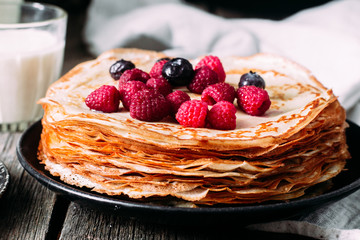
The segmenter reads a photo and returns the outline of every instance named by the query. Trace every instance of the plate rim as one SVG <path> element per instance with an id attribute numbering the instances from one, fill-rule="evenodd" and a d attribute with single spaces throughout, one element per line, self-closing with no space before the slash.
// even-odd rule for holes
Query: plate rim
<path id="1" fill-rule="evenodd" d="M 96 203 L 109 206 L 116 208 L 134 208 L 138 211 L 151 211 L 172 213 L 217 214 L 226 214 L 228 213 L 237 214 L 253 212 L 274 211 L 281 209 L 285 207 L 299 208 L 313 205 L 320 202 L 331 202 L 332 199 L 339 198 L 338 200 L 351 194 L 360 188 L 360 176 L 349 184 L 333 191 L 327 192 L 320 195 L 303 199 L 296 199 L 286 202 L 278 202 L 256 205 L 236 206 L 206 207 L 191 208 L 174 206 L 160 205 L 155 205 L 147 203 L 135 202 L 125 199 L 119 199 L 96 192 L 90 192 L 79 187 L 70 185 L 62 181 L 57 179 L 53 175 L 48 176 L 44 174 L 42 170 L 34 168 L 32 164 L 26 159 L 23 153 L 24 149 L 23 142 L 36 127 L 40 127 L 42 130 L 41 120 L 39 120 L 25 130 L 18 141 L 16 148 L 16 152 L 20 163 L 25 170 L 40 183 L 51 190 L 58 193 L 67 195 L 71 194 L 71 200 L 76 201 L 89 200 L 96 204 Z M 349 120 L 347 120 L 350 126 L 360 128 L 356 124 Z M 39 131 L 39 136 L 40 138 L 41 131 Z"/>

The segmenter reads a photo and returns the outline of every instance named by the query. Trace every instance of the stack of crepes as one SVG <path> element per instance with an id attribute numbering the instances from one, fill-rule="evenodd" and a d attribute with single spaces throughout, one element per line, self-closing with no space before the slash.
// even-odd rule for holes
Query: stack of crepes
<path id="1" fill-rule="evenodd" d="M 89 188 L 96 192 L 134 199 L 165 199 L 177 199 L 197 205 L 236 204 L 249 204 L 274 200 L 286 200 L 296 198 L 305 194 L 305 190 L 314 185 L 331 179 L 343 170 L 347 159 L 350 158 L 346 143 L 345 130 L 347 126 L 345 112 L 332 92 L 319 83 L 310 72 L 297 64 L 281 57 L 265 54 L 259 54 L 249 57 L 220 57 L 227 75 L 225 80 L 236 88 L 241 75 L 251 70 L 261 74 L 266 83 L 266 88 L 272 102 L 271 108 L 261 117 L 250 116 L 237 109 L 237 129 L 228 131 L 203 128 L 191 128 L 183 127 L 170 117 L 166 118 L 159 122 L 144 122 L 131 118 L 129 112 L 120 106 L 120 111 L 115 113 L 104 113 L 90 110 L 85 104 L 85 99 L 90 92 L 105 84 L 117 86 L 117 82 L 110 77 L 109 68 L 116 60 L 123 59 L 132 61 L 136 67 L 148 72 L 157 60 L 165 56 L 160 53 L 136 49 L 115 49 L 104 53 L 92 61 L 85 62 L 77 66 L 50 87 L 45 98 L 40 100 L 45 112 L 42 121 L 43 128 L 39 148 L 39 158 L 49 172 L 69 184 Z M 198 95 L 189 93 L 192 99 L 201 97 Z M 190 61 L 195 65 L 200 57 Z M 187 91 L 186 87 L 178 88 Z"/>

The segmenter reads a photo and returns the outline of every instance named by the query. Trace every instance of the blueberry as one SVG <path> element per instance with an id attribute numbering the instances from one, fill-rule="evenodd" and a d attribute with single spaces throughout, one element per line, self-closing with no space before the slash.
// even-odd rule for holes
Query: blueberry
<path id="1" fill-rule="evenodd" d="M 192 64 L 187 60 L 183 58 L 174 58 L 165 63 L 162 69 L 162 75 L 169 81 L 171 85 L 176 86 L 185 86 L 189 84 L 192 79 L 194 75 L 194 72 Z"/>
<path id="2" fill-rule="evenodd" d="M 252 85 L 260 88 L 265 89 L 265 82 L 263 78 L 255 72 L 251 71 L 250 72 L 242 75 L 241 77 L 238 85 L 239 87 Z"/>
<path id="3" fill-rule="evenodd" d="M 117 61 L 113 64 L 112 64 L 109 70 L 111 77 L 115 80 L 119 80 L 120 77 L 124 71 L 135 68 L 135 66 L 131 61 L 127 61 L 127 60 L 122 59 Z"/>

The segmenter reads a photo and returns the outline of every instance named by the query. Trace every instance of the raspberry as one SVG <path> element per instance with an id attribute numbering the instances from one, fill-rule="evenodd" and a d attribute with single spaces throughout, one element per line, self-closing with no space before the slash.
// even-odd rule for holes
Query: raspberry
<path id="1" fill-rule="evenodd" d="M 169 59 L 164 59 L 157 61 L 153 66 L 150 71 L 149 73 L 150 77 L 155 78 L 160 78 L 164 77 L 162 75 L 162 69 L 164 65 L 168 60 Z"/>
<path id="2" fill-rule="evenodd" d="M 210 68 L 211 67 L 205 65 L 195 70 L 195 74 L 191 82 L 190 83 L 187 87 L 191 92 L 201 94 L 205 88 L 211 85 L 219 82 L 219 79 L 217 73 Z"/>
<path id="3" fill-rule="evenodd" d="M 236 92 L 234 87 L 227 83 L 218 83 L 210 86 L 205 89 L 202 94 L 201 99 L 203 101 L 211 105 L 215 104 L 216 102 L 223 101 L 227 101 L 231 103 L 234 101 Z"/>
<path id="4" fill-rule="evenodd" d="M 150 78 L 146 83 L 146 85 L 150 88 L 152 88 L 156 91 L 165 96 L 166 96 L 172 92 L 172 87 L 170 83 L 164 78 L 160 77 L 162 78 Z"/>
<path id="5" fill-rule="evenodd" d="M 139 120 L 152 122 L 160 120 L 169 115 L 171 106 L 168 100 L 162 95 L 158 93 L 151 89 L 146 89 L 137 92 L 133 96 L 131 100 L 130 111 L 130 115 L 131 117 Z"/>
<path id="6" fill-rule="evenodd" d="M 164 60 L 168 61 L 172 59 L 169 57 L 162 57 L 164 58 L 157 59 L 156 63 L 157 62 L 161 62 L 160 61 Z"/>
<path id="7" fill-rule="evenodd" d="M 183 103 L 190 100 L 190 96 L 186 93 L 180 90 L 177 90 L 167 95 L 166 97 L 170 103 L 171 105 L 171 114 L 174 115 L 176 114 L 178 110 L 182 103 Z"/>
<path id="8" fill-rule="evenodd" d="M 145 83 L 144 83 L 140 81 L 130 81 L 123 84 L 119 87 L 120 99 L 122 102 L 125 109 L 129 110 L 130 108 L 131 100 L 134 94 L 139 91 L 141 90 L 148 89 L 148 88 Z"/>
<path id="9" fill-rule="evenodd" d="M 120 76 L 119 81 L 119 87 L 120 89 L 121 85 L 129 81 L 140 81 L 144 83 L 150 78 L 150 75 L 142 70 L 137 68 L 135 68 L 127 70 Z"/>
<path id="10" fill-rule="evenodd" d="M 255 86 L 243 86 L 237 90 L 237 101 L 239 108 L 250 115 L 255 116 L 260 116 L 262 115 L 270 108 L 271 102 L 268 95 L 267 91 L 261 88 L 259 88 Z"/>
<path id="11" fill-rule="evenodd" d="M 195 68 L 196 69 L 200 68 L 202 66 L 206 65 L 208 66 L 218 74 L 219 82 L 224 82 L 226 77 L 226 75 L 222 64 L 219 58 L 216 56 L 208 55 L 210 56 L 206 56 L 200 60 L 197 64 Z"/>
<path id="12" fill-rule="evenodd" d="M 222 130 L 232 130 L 236 128 L 236 107 L 231 103 L 227 101 L 220 101 L 213 106 L 209 112 L 207 118 L 208 123 L 210 124 L 211 128 Z"/>
<path id="13" fill-rule="evenodd" d="M 176 119 L 182 126 L 189 127 L 199 128 L 200 127 L 205 127 L 206 122 L 206 118 L 208 111 L 208 104 L 200 100 L 191 100 L 183 103 L 178 110 L 176 114 Z"/>
<path id="14" fill-rule="evenodd" d="M 85 100 L 85 103 L 90 109 L 100 111 L 107 113 L 115 112 L 118 111 L 119 107 L 120 100 L 120 96 L 119 92 L 116 87 L 108 85 L 104 85 L 90 93 Z"/>

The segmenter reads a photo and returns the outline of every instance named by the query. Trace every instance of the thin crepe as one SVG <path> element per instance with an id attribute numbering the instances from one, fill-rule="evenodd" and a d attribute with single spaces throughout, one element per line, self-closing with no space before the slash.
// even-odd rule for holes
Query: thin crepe
<path id="1" fill-rule="evenodd" d="M 95 191 L 111 195 L 126 195 L 131 198 L 166 197 L 170 196 L 199 204 L 232 204 L 261 202 L 271 200 L 286 200 L 304 195 L 306 189 L 318 183 L 326 181 L 340 173 L 349 157 L 345 135 L 345 112 L 331 91 L 322 86 L 309 71 L 295 63 L 281 57 L 265 54 L 260 54 L 250 57 L 221 57 L 227 76 L 225 81 L 236 87 L 241 74 L 252 70 L 260 73 L 266 82 L 266 88 L 272 102 L 271 108 L 261 117 L 254 117 L 237 110 L 237 125 L 235 130 L 225 131 L 202 128 L 185 128 L 169 117 L 159 122 L 144 122 L 131 118 L 128 112 L 121 107 L 121 112 L 107 114 L 89 110 L 84 101 L 89 93 L 104 84 L 117 86 L 117 82 L 110 77 L 108 70 L 112 63 L 119 59 L 131 60 L 139 68 L 148 72 L 156 60 L 165 56 L 160 53 L 136 49 L 115 49 L 102 54 L 95 60 L 83 63 L 77 66 L 50 87 L 45 98 L 40 100 L 45 112 L 42 122 L 43 128 L 39 149 L 39 159 L 52 174 L 58 176 L 67 183 L 90 188 Z M 194 99 L 201 96 L 188 93 Z M 195 65 L 200 58 L 190 61 Z M 184 87 L 179 89 L 187 91 Z"/>

